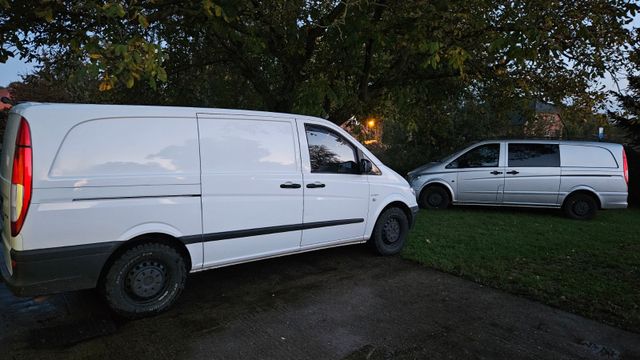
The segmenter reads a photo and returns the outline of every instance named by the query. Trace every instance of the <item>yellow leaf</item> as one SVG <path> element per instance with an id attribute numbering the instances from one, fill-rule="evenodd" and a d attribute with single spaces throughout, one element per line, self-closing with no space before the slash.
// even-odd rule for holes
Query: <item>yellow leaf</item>
<path id="1" fill-rule="evenodd" d="M 112 85 L 110 81 L 108 80 L 103 80 L 99 85 L 99 91 L 107 91 L 112 89 Z"/>
<path id="2" fill-rule="evenodd" d="M 222 14 L 222 9 L 219 5 L 215 5 L 215 13 L 216 17 L 220 17 Z"/>
<path id="3" fill-rule="evenodd" d="M 102 58 L 102 55 L 98 53 L 93 53 L 89 54 L 89 56 L 91 59 L 98 59 Z"/>

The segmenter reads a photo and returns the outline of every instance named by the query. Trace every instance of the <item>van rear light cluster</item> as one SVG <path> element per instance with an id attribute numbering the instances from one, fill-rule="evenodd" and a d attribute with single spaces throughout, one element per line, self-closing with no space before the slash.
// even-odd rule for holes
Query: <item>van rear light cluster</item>
<path id="1" fill-rule="evenodd" d="M 624 178 L 627 184 L 628 184 L 629 180 L 629 175 L 628 164 L 627 159 L 626 152 L 623 148 L 623 166 Z"/>
<path id="2" fill-rule="evenodd" d="M 16 138 L 16 144 L 14 153 L 12 173 L 10 201 L 11 209 L 10 213 L 11 219 L 11 236 L 17 236 L 20 232 L 24 223 L 31 202 L 32 188 L 32 170 L 33 172 L 32 159 L 31 134 L 29 125 L 25 118 L 21 118 Z"/>

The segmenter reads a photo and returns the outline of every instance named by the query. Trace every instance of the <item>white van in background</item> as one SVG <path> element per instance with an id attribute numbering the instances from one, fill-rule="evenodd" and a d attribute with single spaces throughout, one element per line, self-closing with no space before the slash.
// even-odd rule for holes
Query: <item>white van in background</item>
<path id="1" fill-rule="evenodd" d="M 182 292 L 187 273 L 283 255 L 369 241 L 381 255 L 397 254 L 402 248 L 418 208 L 413 191 L 405 181 L 338 126 L 322 119 L 288 114 L 196 108 L 25 103 L 11 109 L 4 138 L 0 170 L 2 201 L 2 257 L 0 267 L 6 282 L 16 295 L 27 296 L 98 287 L 112 309 L 123 316 L 136 317 L 157 313 L 168 308 Z"/>
<path id="2" fill-rule="evenodd" d="M 489 140 L 474 144 L 440 161 L 424 165 L 410 172 L 408 178 L 417 195 L 418 201 L 422 207 L 433 209 L 443 209 L 451 204 L 561 208 L 570 218 L 587 220 L 594 217 L 598 209 L 615 209 L 627 207 L 628 187 L 628 165 L 623 145 L 612 143 L 576 141 L 514 139 L 510 140 Z"/>

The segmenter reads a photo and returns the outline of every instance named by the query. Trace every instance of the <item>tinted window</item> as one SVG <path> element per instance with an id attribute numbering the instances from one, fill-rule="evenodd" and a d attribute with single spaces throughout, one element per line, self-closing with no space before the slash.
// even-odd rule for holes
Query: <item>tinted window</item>
<path id="1" fill-rule="evenodd" d="M 510 143 L 508 146 L 508 167 L 560 167 L 560 161 L 559 146 L 556 144 L 516 144 Z"/>
<path id="2" fill-rule="evenodd" d="M 309 148 L 311 167 L 311 172 L 318 173 L 358 173 L 356 151 L 354 147 L 340 135 L 328 129 L 322 127 L 310 125 L 305 125 L 306 135 Z"/>
<path id="3" fill-rule="evenodd" d="M 487 144 L 475 148 L 467 152 L 459 157 L 447 166 L 447 168 L 467 168 L 490 167 L 497 167 L 499 163 L 500 145 L 498 144 Z"/>

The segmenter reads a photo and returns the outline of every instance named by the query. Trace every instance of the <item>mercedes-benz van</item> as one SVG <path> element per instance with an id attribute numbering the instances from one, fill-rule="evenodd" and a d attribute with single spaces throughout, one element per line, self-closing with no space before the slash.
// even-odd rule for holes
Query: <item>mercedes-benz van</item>
<path id="1" fill-rule="evenodd" d="M 440 161 L 424 165 L 410 172 L 408 178 L 422 208 L 441 209 L 453 204 L 562 208 L 569 217 L 576 219 L 592 219 L 598 209 L 626 208 L 628 193 L 628 168 L 626 154 L 622 145 L 613 143 L 595 142 L 540 140 L 490 140 L 474 144 Z"/>
<path id="2" fill-rule="evenodd" d="M 406 181 L 386 166 L 341 128 L 325 120 L 299 115 L 199 108 L 25 103 L 11 109 L 4 137 L 0 169 L 2 201 L 2 257 L 0 267 L 6 283 L 17 295 L 28 296 L 99 287 L 110 307 L 123 316 L 138 317 L 166 310 L 181 293 L 188 273 L 255 260 L 368 241 L 379 254 L 388 255 L 399 253 L 418 209 L 414 193 Z"/>

